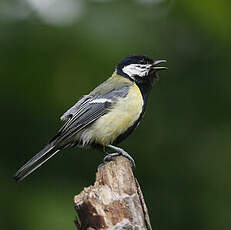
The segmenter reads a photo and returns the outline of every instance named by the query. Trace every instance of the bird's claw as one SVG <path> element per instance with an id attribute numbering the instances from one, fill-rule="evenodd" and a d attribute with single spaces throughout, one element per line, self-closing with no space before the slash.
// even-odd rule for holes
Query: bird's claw
<path id="1" fill-rule="evenodd" d="M 124 150 L 125 154 L 119 154 L 127 158 L 130 162 L 133 168 L 134 167 L 135 168 L 136 167 L 134 159 L 126 152 Z"/>
<path id="2" fill-rule="evenodd" d="M 101 163 L 99 166 L 98 164 L 97 171 L 100 171 L 98 170 L 108 162 L 105 162 Z"/>
<path id="3" fill-rule="evenodd" d="M 109 154 L 108 152 L 107 154 L 103 159 L 103 163 L 102 163 L 97 167 L 97 171 L 98 170 L 103 166 L 108 163 L 112 160 L 113 160 L 113 158 L 120 155 L 121 154 L 115 153 L 111 153 Z"/>
<path id="4" fill-rule="evenodd" d="M 116 158 L 114 157 L 121 155 L 118 153 L 112 153 L 108 154 L 104 157 L 103 162 L 106 163 L 109 161 L 113 160 L 113 158 Z"/>
<path id="5" fill-rule="evenodd" d="M 121 148 L 111 145 L 106 146 L 112 150 L 114 150 L 117 152 L 111 153 L 107 153 L 107 154 L 104 158 L 102 163 L 98 166 L 97 170 L 99 170 L 99 168 L 103 166 L 114 158 L 118 156 L 123 156 L 129 160 L 133 168 L 134 167 L 136 166 L 135 163 L 134 159 L 125 151 Z"/>
<path id="6" fill-rule="evenodd" d="M 112 145 L 108 145 L 107 147 L 111 149 L 116 151 L 116 153 L 109 154 L 103 159 L 107 160 L 107 159 L 111 160 L 113 157 L 122 155 L 122 156 L 126 157 L 131 163 L 133 168 L 134 167 L 136 166 L 135 163 L 134 159 L 124 150 L 123 149 Z"/>

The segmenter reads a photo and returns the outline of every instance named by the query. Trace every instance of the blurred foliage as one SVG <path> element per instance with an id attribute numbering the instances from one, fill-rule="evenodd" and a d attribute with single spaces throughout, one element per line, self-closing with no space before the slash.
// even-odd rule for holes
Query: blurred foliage
<path id="1" fill-rule="evenodd" d="M 165 0 L 102 1 L 64 0 L 1 0 L 0 5 L 0 70 L 1 82 L 0 86 L 1 104 L 1 159 L 0 163 L 1 201 L 0 229 L 21 229 L 25 230 L 56 229 L 75 229 L 73 222 L 75 215 L 73 207 L 73 196 L 81 191 L 83 187 L 93 183 L 96 169 L 102 160 L 103 154 L 94 150 L 75 149 L 64 151 L 21 183 L 15 183 L 11 177 L 19 167 L 40 150 L 61 125 L 59 117 L 83 95 L 88 92 L 111 75 L 117 62 L 127 55 L 134 53 L 142 53 L 155 58 L 167 58 L 169 70 L 161 73 L 160 80 L 153 90 L 144 120 L 134 134 L 120 145 L 134 156 L 137 166 L 135 173 L 141 184 L 149 210 L 153 229 L 224 230 L 231 228 L 231 185 L 230 181 L 231 169 L 231 125 L 230 120 L 231 82 L 230 53 L 231 43 L 230 16 L 231 2 L 223 0 L 218 1 L 208 0 L 201 1 Z"/>

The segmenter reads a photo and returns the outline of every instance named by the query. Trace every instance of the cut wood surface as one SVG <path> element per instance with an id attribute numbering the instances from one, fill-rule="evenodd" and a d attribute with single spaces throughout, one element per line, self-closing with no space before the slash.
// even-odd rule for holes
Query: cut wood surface
<path id="1" fill-rule="evenodd" d="M 140 230 L 138 229 L 147 230 L 151 230 L 151 227 L 147 209 L 143 197 L 139 184 L 133 174 L 130 161 L 122 156 L 118 156 L 108 163 L 100 167 L 96 175 L 95 184 L 84 189 L 80 194 L 75 196 L 74 200 L 75 206 L 78 216 L 77 220 L 75 222 L 78 229 L 83 230 L 105 229 L 112 230 L 129 229 Z"/>

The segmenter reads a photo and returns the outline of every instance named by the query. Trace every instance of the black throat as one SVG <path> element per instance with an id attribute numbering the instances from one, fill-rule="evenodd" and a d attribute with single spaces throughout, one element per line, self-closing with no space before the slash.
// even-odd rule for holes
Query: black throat
<path id="1" fill-rule="evenodd" d="M 141 92 L 144 102 L 144 108 L 146 105 L 148 97 L 150 94 L 151 90 L 157 79 L 157 76 L 155 75 L 150 75 L 152 76 L 148 76 L 145 80 L 141 79 L 142 80 L 137 79 L 135 82 L 139 88 Z"/>
<path id="2" fill-rule="evenodd" d="M 156 73 L 154 73 L 150 75 L 143 79 L 144 78 L 136 78 L 135 82 L 136 84 L 139 88 L 141 92 L 144 102 L 144 106 L 143 106 L 144 108 L 142 109 L 145 109 L 147 102 L 149 96 L 152 88 L 155 83 L 158 79 L 158 75 L 157 77 Z"/>

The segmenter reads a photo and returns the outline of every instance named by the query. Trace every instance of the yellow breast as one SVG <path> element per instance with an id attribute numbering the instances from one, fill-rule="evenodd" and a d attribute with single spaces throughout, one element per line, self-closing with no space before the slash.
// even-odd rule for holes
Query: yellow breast
<path id="1" fill-rule="evenodd" d="M 113 107 L 109 112 L 100 118 L 87 130 L 86 129 L 88 138 L 104 146 L 106 146 L 111 143 L 121 134 L 125 132 L 128 128 L 134 124 L 134 123 L 139 117 L 142 111 L 143 103 L 143 99 L 140 91 L 135 82 L 130 88 L 128 94 L 125 98 L 120 99 Z"/>

